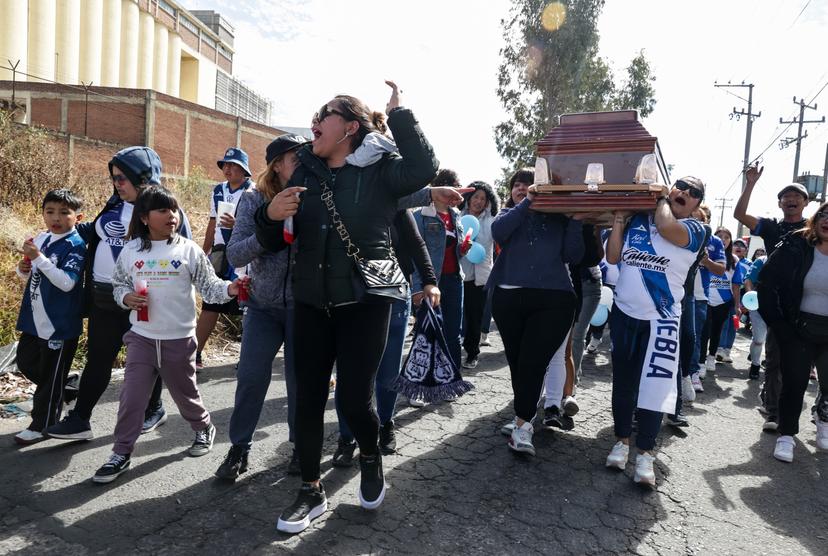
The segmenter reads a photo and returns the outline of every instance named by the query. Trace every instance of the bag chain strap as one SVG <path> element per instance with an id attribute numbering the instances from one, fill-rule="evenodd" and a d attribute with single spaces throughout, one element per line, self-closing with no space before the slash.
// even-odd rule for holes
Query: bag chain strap
<path id="1" fill-rule="evenodd" d="M 371 260 L 362 260 L 358 246 L 354 244 L 337 210 L 333 200 L 333 192 L 328 185 L 327 180 L 320 180 L 322 192 L 321 198 L 328 211 L 334 227 L 337 231 L 346 248 L 346 254 L 354 260 L 356 264 L 366 264 L 374 270 L 384 276 L 392 276 L 394 273 L 385 272 L 378 266 L 371 264 Z M 389 250 L 390 259 L 399 267 L 399 264 L 393 252 L 393 248 Z"/>

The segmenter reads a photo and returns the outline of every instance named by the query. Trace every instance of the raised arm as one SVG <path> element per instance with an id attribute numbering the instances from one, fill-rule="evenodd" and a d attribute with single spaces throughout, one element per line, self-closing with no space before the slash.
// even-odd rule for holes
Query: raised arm
<path id="1" fill-rule="evenodd" d="M 406 108 L 398 107 L 389 111 L 388 126 L 392 133 L 401 155 L 391 154 L 382 163 L 381 178 L 397 198 L 403 197 L 419 190 L 433 179 L 439 167 L 439 162 L 435 156 L 432 147 L 425 137 L 416 119 L 411 111 Z"/>
<path id="2" fill-rule="evenodd" d="M 524 221 L 528 217 L 531 200 L 527 197 L 514 207 L 502 209 L 495 218 L 492 224 L 492 234 L 494 241 L 503 246 L 508 244 L 509 240 L 512 235 Z"/>
<path id="3" fill-rule="evenodd" d="M 606 243 L 605 258 L 608 264 L 618 264 L 621 260 L 621 252 L 623 247 L 624 237 L 624 229 L 628 218 L 630 214 L 624 211 L 616 211 L 614 214 L 612 229 Z"/>
<path id="4" fill-rule="evenodd" d="M 672 212 L 669 202 L 667 198 L 662 197 L 657 203 L 655 211 L 654 221 L 660 235 L 670 242 L 679 247 L 683 248 L 688 246 L 691 238 L 688 229 L 683 223 L 676 219 Z"/>
<path id="5" fill-rule="evenodd" d="M 750 200 L 754 187 L 763 173 L 764 167 L 759 168 L 755 164 L 746 168 L 746 180 L 745 187 L 740 196 L 735 206 L 733 216 L 740 222 L 747 227 L 753 232 L 757 226 L 760 219 L 747 213 Z"/>

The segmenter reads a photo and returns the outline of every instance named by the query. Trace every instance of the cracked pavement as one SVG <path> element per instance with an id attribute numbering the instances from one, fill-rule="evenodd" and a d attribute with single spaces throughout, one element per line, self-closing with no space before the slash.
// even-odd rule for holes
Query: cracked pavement
<path id="1" fill-rule="evenodd" d="M 131 469 L 110 485 L 95 485 L 89 479 L 110 453 L 120 382 L 113 382 L 93 414 L 94 441 L 69 443 L 50 440 L 20 450 L 11 439 L 28 421 L 0 420 L 0 553 L 79 555 L 116 552 L 124 554 L 277 553 L 326 554 L 402 553 L 465 554 L 828 554 L 828 453 L 816 452 L 815 429 L 804 410 L 793 463 L 784 465 L 771 457 L 775 436 L 761 431 L 762 417 L 756 410 L 759 381 L 747 381 L 746 339 L 738 334 L 733 365 L 723 365 L 704 382 L 705 392 L 685 411 L 691 421 L 690 429 L 663 428 L 656 457 L 658 489 L 645 491 L 632 483 L 633 464 L 622 473 L 604 469 L 604 460 L 613 443 L 607 338 L 596 356 L 586 356 L 574 431 L 538 430 L 535 435 L 536 458 L 513 456 L 498 429 L 512 417 L 509 374 L 497 334 L 492 334 L 493 348 L 483 348 L 479 367 L 464 374 L 477 388 L 457 401 L 413 409 L 402 400 L 398 405 L 398 454 L 383 458 L 389 491 L 379 511 L 363 511 L 357 503 L 358 469 L 332 469 L 330 461 L 338 437 L 332 399 L 326 413 L 326 440 L 322 465 L 330 510 L 299 535 L 283 536 L 274 529 L 279 512 L 293 500 L 300 479 L 285 474 L 291 446 L 287 441 L 286 404 L 281 353 L 275 362 L 273 378 L 251 452 L 249 471 L 234 484 L 217 481 L 213 475 L 229 447 L 227 433 L 235 386 L 233 362 L 205 369 L 199 376 L 200 391 L 219 431 L 213 451 L 200 459 L 186 456 L 193 434 L 164 390 L 169 423 L 138 440 Z M 812 382 L 805 397 L 808 409 L 813 401 L 817 384 Z"/>

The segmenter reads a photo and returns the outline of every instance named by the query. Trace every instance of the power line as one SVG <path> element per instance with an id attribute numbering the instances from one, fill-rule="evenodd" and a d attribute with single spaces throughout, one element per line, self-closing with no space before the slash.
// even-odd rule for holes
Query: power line
<path id="1" fill-rule="evenodd" d="M 806 9 L 807 9 L 811 2 L 811 0 L 807 0 L 804 5 L 791 24 L 789 25 L 788 30 L 794 26 Z"/>

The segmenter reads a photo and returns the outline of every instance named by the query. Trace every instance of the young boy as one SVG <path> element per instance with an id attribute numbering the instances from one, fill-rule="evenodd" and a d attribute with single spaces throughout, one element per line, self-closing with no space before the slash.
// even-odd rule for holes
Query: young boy
<path id="1" fill-rule="evenodd" d="M 45 439 L 41 431 L 59 420 L 62 411 L 64 386 L 82 331 L 81 307 L 82 303 L 81 277 L 86 253 L 86 245 L 75 229 L 75 224 L 82 219 L 80 198 L 66 188 L 48 191 L 42 203 L 42 211 L 47 230 L 24 242 L 21 252 L 25 257 L 18 263 L 17 274 L 27 281 L 16 328 L 22 332 L 17 349 L 17 366 L 26 377 L 37 385 L 33 400 L 32 421 L 28 428 L 17 434 L 14 439 L 18 444 L 29 445 Z"/>

